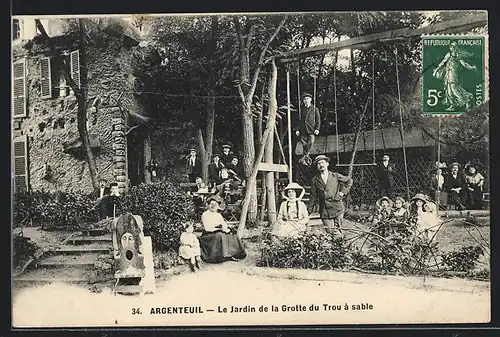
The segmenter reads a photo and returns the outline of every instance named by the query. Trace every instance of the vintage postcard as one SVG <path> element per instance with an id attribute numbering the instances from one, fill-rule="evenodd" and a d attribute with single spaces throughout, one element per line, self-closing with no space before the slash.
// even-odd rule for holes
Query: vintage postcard
<path id="1" fill-rule="evenodd" d="M 224 326 L 467 323 L 490 322 L 490 216 L 488 18 L 486 11 L 331 12 L 311 13 L 227 13 L 66 16 L 12 16 L 12 257 L 12 323 L 14 328 L 63 327 L 194 327 Z"/>

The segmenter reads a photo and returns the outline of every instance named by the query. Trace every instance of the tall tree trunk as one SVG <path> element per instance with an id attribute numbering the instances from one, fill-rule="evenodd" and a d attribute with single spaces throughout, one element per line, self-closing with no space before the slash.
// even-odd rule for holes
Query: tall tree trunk
<path id="1" fill-rule="evenodd" d="M 264 133 L 256 159 L 251 172 L 247 179 L 247 187 L 244 200 L 243 201 L 241 215 L 238 228 L 238 235 L 241 237 L 244 231 L 250 204 L 252 197 L 252 192 L 256 187 L 256 179 L 258 171 L 258 165 L 262 160 L 268 137 L 274 137 L 273 130 L 276 120 L 277 104 L 276 95 L 277 68 L 274 60 L 271 61 L 272 70 L 270 73 L 270 77 L 268 85 L 269 98 L 268 117 Z"/>
<path id="2" fill-rule="evenodd" d="M 205 182 L 208 181 L 208 166 L 210 162 L 213 150 L 214 127 L 215 119 L 215 98 L 216 74 L 214 70 L 215 68 L 215 62 L 218 38 L 218 16 L 211 16 L 211 40 L 209 52 L 209 60 L 210 65 L 208 75 L 208 81 L 207 86 L 208 90 L 207 111 L 204 151 L 202 158 L 202 177 Z"/>
<path id="3" fill-rule="evenodd" d="M 80 137 L 87 160 L 91 177 L 92 184 L 95 191 L 99 189 L 97 168 L 94 156 L 91 147 L 89 135 L 86 124 L 87 120 L 87 105 L 88 83 L 88 69 L 87 65 L 85 41 L 86 34 L 85 23 L 85 19 L 79 18 L 79 50 L 80 72 L 80 81 L 81 85 L 80 94 L 77 98 L 78 105 L 77 120 L 77 124 Z"/>

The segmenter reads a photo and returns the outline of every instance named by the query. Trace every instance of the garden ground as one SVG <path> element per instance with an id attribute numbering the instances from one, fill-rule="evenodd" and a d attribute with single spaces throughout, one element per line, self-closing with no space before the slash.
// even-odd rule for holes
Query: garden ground
<path id="1" fill-rule="evenodd" d="M 204 264 L 199 272 L 191 273 L 185 265 L 165 270 L 156 270 L 156 291 L 154 295 L 134 296 L 112 296 L 109 282 L 88 288 L 61 284 L 42 285 L 16 290 L 13 299 L 13 317 L 15 325 L 53 326 L 124 325 L 145 324 L 149 325 L 280 324 L 290 323 L 343 324 L 425 322 L 485 322 L 489 320 L 490 304 L 489 283 L 459 279 L 447 279 L 369 275 L 334 271 L 320 271 L 262 268 L 254 267 L 259 256 L 257 235 L 251 239 L 244 239 L 248 253 L 246 260 L 215 265 Z M 477 227 L 474 240 L 465 227 L 456 220 L 443 226 L 438 239 L 441 250 L 446 251 L 464 246 L 477 244 L 476 240 L 489 237 L 489 226 Z M 201 315 L 150 315 L 150 308 L 165 307 L 173 305 L 202 306 L 205 313 Z M 323 304 L 344 306 L 346 302 L 350 306 L 363 303 L 373 304 L 374 310 L 365 310 L 365 314 L 350 310 L 324 310 Z M 300 314 L 290 311 L 282 311 L 281 305 L 317 305 L 321 309 L 312 315 L 307 311 Z M 247 313 L 229 314 L 217 313 L 218 308 L 231 310 L 231 306 L 246 306 L 257 307 L 257 313 Z M 266 315 L 258 312 L 259 305 L 278 307 L 279 311 Z M 46 236 L 56 236 L 61 234 L 38 234 L 38 239 L 51 241 Z M 143 316 L 131 315 L 132 308 L 141 308 Z M 346 228 L 356 225 L 346 220 Z M 489 267 L 486 258 L 481 263 Z M 215 312 L 206 312 L 212 308 Z"/>

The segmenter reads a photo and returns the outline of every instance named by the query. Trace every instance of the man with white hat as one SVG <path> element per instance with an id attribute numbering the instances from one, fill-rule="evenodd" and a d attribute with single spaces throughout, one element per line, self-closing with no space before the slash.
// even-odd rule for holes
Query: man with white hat
<path id="1" fill-rule="evenodd" d="M 197 177 L 201 175 L 201 161 L 197 156 L 197 152 L 195 148 L 191 148 L 190 150 L 190 154 L 186 157 L 186 173 L 188 174 L 190 183 L 191 182 L 195 182 L 196 178 Z"/>
<path id="2" fill-rule="evenodd" d="M 316 206 L 319 206 L 319 211 L 320 217 L 327 231 L 331 234 L 342 234 L 342 227 L 343 215 L 345 211 L 345 206 L 343 200 L 344 196 L 348 193 L 353 183 L 351 178 L 336 172 L 332 172 L 328 170 L 330 159 L 324 155 L 320 155 L 315 158 L 314 163 L 319 173 L 312 178 L 309 211 L 311 214 Z"/>

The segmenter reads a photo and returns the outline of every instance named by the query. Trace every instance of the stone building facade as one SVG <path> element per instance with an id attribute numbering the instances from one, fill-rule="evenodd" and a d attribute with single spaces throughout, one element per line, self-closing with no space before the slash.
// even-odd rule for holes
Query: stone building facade
<path id="1" fill-rule="evenodd" d="M 86 25 L 87 38 L 83 54 L 78 41 L 78 29 L 74 30 L 75 19 L 46 19 L 42 22 L 52 42 L 52 47 L 37 31 L 32 19 L 21 19 L 17 21 L 18 27 L 26 29 L 30 27 L 30 32 L 24 31 L 13 36 L 13 91 L 12 104 L 13 184 L 15 190 L 69 191 L 87 193 L 93 190 L 89 169 L 77 129 L 77 100 L 66 82 L 58 64 L 65 61 L 69 66 L 71 78 L 81 86 L 81 55 L 85 56 L 85 62 L 88 72 L 88 95 L 87 126 L 99 176 L 110 182 L 117 182 L 122 192 L 127 190 L 130 184 L 129 176 L 130 168 L 134 171 L 144 171 L 144 164 L 151 155 L 143 151 L 148 138 L 143 136 L 147 119 L 134 117 L 146 115 L 137 99 L 137 87 L 132 70 L 132 60 L 134 48 L 139 48 L 140 37 L 127 22 L 120 19 L 110 19 L 90 20 Z M 130 162 L 128 144 L 136 132 L 141 132 L 140 142 L 134 141 L 134 146 L 141 146 L 134 162 Z"/>

